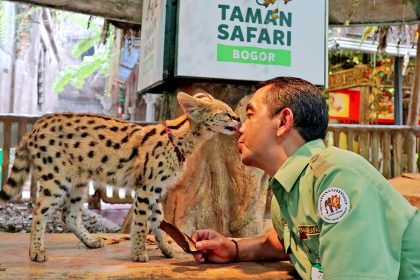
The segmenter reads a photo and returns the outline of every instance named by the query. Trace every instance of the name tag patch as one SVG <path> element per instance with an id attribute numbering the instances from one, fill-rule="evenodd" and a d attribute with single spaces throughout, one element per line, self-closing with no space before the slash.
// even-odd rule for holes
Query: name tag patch
<path id="1" fill-rule="evenodd" d="M 308 239 L 309 236 L 318 235 L 320 234 L 319 229 L 317 225 L 299 225 L 297 228 L 298 233 L 301 240 L 305 240 Z"/>
<path id="2" fill-rule="evenodd" d="M 348 213 L 350 209 L 350 201 L 346 193 L 342 189 L 334 187 L 330 187 L 323 191 L 320 196 L 318 200 L 318 212 L 323 221 L 330 223 L 337 223 L 343 219 Z"/>

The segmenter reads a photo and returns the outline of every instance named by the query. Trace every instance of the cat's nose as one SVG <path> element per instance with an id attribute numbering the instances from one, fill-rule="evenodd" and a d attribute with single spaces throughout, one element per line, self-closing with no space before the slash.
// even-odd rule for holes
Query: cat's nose
<path id="1" fill-rule="evenodd" d="M 241 122 L 237 122 L 234 127 L 235 127 L 236 132 L 237 132 L 241 133 L 239 131 L 242 125 L 242 123 Z"/>

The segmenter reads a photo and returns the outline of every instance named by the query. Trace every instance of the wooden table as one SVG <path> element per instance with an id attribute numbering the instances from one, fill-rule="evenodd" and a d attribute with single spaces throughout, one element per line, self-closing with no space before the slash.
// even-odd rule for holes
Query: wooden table
<path id="1" fill-rule="evenodd" d="M 151 279 L 297 279 L 293 266 L 287 262 L 246 262 L 227 264 L 196 264 L 191 255 L 184 254 L 178 246 L 175 258 L 171 259 L 166 259 L 154 243 L 153 238 L 149 238 L 148 249 L 150 257 L 149 263 L 136 263 L 129 260 L 130 248 L 130 241 L 120 239 L 129 236 L 120 234 L 96 234 L 109 240 L 121 240 L 116 244 L 111 244 L 99 249 L 88 249 L 72 234 L 46 234 L 47 262 L 39 263 L 30 261 L 28 254 L 29 242 L 29 233 L 0 233 L 0 279 L 4 280 L 33 279 Z"/>
<path id="2" fill-rule="evenodd" d="M 401 194 L 414 206 L 420 209 L 420 173 L 403 173 L 402 175 L 395 178 L 390 179 L 389 182 L 395 187 L 397 191 Z"/>

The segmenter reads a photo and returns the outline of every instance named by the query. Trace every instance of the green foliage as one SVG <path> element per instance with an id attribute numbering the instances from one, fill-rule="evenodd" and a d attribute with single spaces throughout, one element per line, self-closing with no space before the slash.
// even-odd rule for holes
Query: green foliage
<path id="1" fill-rule="evenodd" d="M 61 93 L 68 84 L 78 89 L 82 89 L 87 78 L 88 78 L 95 73 L 98 73 L 105 78 L 109 76 L 110 68 L 110 64 L 112 57 L 111 50 L 112 46 L 114 29 L 110 29 L 106 44 L 96 48 L 94 55 L 90 56 L 84 56 L 81 62 L 76 65 L 70 65 L 58 74 L 53 83 L 53 88 L 56 93 Z M 95 22 L 92 23 L 92 18 L 82 15 L 74 14 L 66 16 L 65 13 L 58 13 L 57 17 L 64 21 L 74 22 L 78 24 L 82 24 L 90 33 L 88 37 L 80 40 L 72 47 L 71 54 L 75 57 L 80 57 L 84 54 L 91 48 L 100 44 L 101 39 L 102 25 Z"/>
<path id="2" fill-rule="evenodd" d="M 107 77 L 109 73 L 109 70 L 111 57 L 109 48 L 105 48 L 105 50 L 96 53 L 92 56 L 85 56 L 82 61 L 82 62 L 76 65 L 71 65 L 67 66 L 65 70 L 59 73 L 53 83 L 53 88 L 55 92 L 60 93 L 64 90 L 65 86 L 70 85 L 74 86 L 77 89 L 82 89 L 87 78 L 88 78 L 96 72 L 100 73 L 102 76 Z"/>
<path id="3" fill-rule="evenodd" d="M 72 48 L 71 52 L 72 56 L 77 57 L 79 57 L 100 41 L 100 34 L 95 35 L 95 36 L 83 39 L 77 42 Z"/>

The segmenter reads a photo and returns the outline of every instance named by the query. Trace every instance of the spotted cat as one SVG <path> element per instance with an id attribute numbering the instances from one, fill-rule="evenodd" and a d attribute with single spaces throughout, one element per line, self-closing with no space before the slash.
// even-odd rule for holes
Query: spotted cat
<path id="1" fill-rule="evenodd" d="M 149 259 L 145 244 L 149 221 L 158 246 L 166 257 L 173 257 L 173 253 L 165 238 L 164 233 L 158 227 L 163 217 L 161 201 L 162 195 L 177 182 L 184 170 L 184 159 L 193 153 L 207 140 L 217 133 L 233 134 L 239 124 L 239 119 L 229 106 L 207 94 L 201 93 L 192 96 L 178 92 L 177 99 L 185 114 L 176 119 L 155 125 L 142 126 L 111 117 L 101 115 L 64 113 L 44 116 L 35 123 L 31 132 L 24 136 L 16 151 L 16 157 L 9 177 L 0 193 L 0 204 L 21 193 L 23 184 L 31 169 L 40 186 L 34 210 L 30 244 L 30 259 L 40 262 L 47 260 L 44 245 L 44 232 L 47 220 L 51 213 L 62 207 L 62 217 L 68 228 L 89 248 L 98 248 L 104 246 L 102 239 L 92 237 L 82 224 L 81 209 L 86 191 L 86 183 L 90 179 L 118 186 L 131 186 L 135 191 L 134 210 L 131 234 L 131 257 L 133 261 L 145 262 Z"/>

